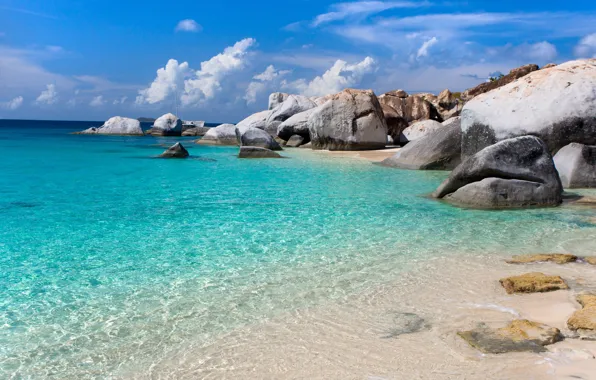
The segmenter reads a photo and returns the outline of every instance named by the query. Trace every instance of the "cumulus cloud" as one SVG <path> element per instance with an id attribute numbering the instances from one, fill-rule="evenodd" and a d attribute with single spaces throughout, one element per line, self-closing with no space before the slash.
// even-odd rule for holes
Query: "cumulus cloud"
<path id="1" fill-rule="evenodd" d="M 417 58 L 425 57 L 428 56 L 429 50 L 431 47 L 438 43 L 438 39 L 436 37 L 432 37 L 432 38 L 424 42 L 417 52 Z"/>
<path id="2" fill-rule="evenodd" d="M 184 62 L 180 64 L 174 59 L 170 59 L 164 68 L 158 69 L 156 78 L 147 89 L 140 90 L 136 100 L 136 104 L 144 104 L 142 103 L 154 104 L 164 100 L 176 91 L 184 88 L 184 79 L 192 73 L 188 63 Z"/>
<path id="3" fill-rule="evenodd" d="M 579 58 L 596 58 L 596 33 L 585 36 L 585 37 L 580 40 L 579 44 L 575 47 L 574 51 L 575 55 Z"/>
<path id="4" fill-rule="evenodd" d="M 349 64 L 345 61 L 341 60 L 337 60 L 333 66 L 322 75 L 316 77 L 309 82 L 304 79 L 300 79 L 289 83 L 284 81 L 283 87 L 295 90 L 306 96 L 320 96 L 338 92 L 348 87 L 352 87 L 358 85 L 366 74 L 372 73 L 376 68 L 376 62 L 372 57 L 367 57 L 359 63 L 353 64 Z"/>
<path id="5" fill-rule="evenodd" d="M 123 104 L 127 101 L 128 97 L 126 96 L 124 96 L 119 99 L 115 99 L 113 102 L 114 105 Z"/>
<path id="6" fill-rule="evenodd" d="M 558 53 L 556 47 L 552 44 L 546 41 L 533 44 L 527 46 L 527 50 L 525 50 L 526 54 L 529 58 L 534 59 L 541 61 L 547 61 L 556 58 Z"/>
<path id="7" fill-rule="evenodd" d="M 24 98 L 21 96 L 19 96 L 9 101 L 0 103 L 0 108 L 11 110 L 15 110 L 19 108 L 23 104 Z"/>
<path id="8" fill-rule="evenodd" d="M 255 81 L 250 82 L 246 90 L 244 98 L 248 104 L 255 103 L 258 95 L 273 85 L 277 84 L 278 80 L 292 72 L 289 70 L 276 70 L 273 65 L 269 65 L 263 73 L 254 76 Z"/>
<path id="9" fill-rule="evenodd" d="M 89 105 L 93 107 L 99 107 L 105 104 L 105 100 L 104 100 L 102 95 L 98 95 L 98 96 L 93 97 Z"/>
<path id="10" fill-rule="evenodd" d="M 57 93 L 55 84 L 50 84 L 46 85 L 46 90 L 43 90 L 36 100 L 36 103 L 41 104 L 51 105 L 57 102 L 58 100 L 58 91 Z"/>
<path id="11" fill-rule="evenodd" d="M 189 32 L 199 32 L 202 30 L 202 26 L 198 24 L 195 20 L 189 19 L 184 19 L 186 20 L 181 20 L 177 25 L 175 30 L 178 32 L 178 31 Z"/>

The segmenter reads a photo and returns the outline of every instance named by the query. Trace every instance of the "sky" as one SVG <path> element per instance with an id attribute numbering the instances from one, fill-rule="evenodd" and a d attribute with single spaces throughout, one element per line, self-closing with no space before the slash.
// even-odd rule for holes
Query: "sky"
<path id="1" fill-rule="evenodd" d="M 315 96 L 338 92 L 347 87 L 373 89 L 377 94 L 402 88 L 411 93 L 421 92 L 460 91 L 472 87 L 494 75 L 528 63 L 540 65 L 596 56 L 596 1 L 577 0 L 572 3 L 548 0 L 534 1 L 357 1 L 295 0 L 290 2 L 230 0 L 209 1 L 97 0 L 0 0 L 0 119 L 105 120 L 112 116 L 155 117 L 177 110 L 182 119 L 234 123 L 253 113 L 266 109 L 269 93 L 277 91 Z"/>

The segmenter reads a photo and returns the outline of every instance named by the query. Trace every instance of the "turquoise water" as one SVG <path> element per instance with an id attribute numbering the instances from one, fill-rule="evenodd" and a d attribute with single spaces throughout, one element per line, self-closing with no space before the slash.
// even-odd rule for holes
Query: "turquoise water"
<path id="1" fill-rule="evenodd" d="M 559 250 L 566 235 L 596 233 L 592 211 L 579 208 L 543 209 L 493 212 L 458 209 L 425 197 L 448 175 L 443 172 L 404 171 L 375 166 L 363 160 L 330 158 L 301 150 L 285 150 L 286 160 L 237 160 L 237 148 L 197 146 L 183 139 L 193 158 L 186 160 L 153 159 L 176 138 L 81 136 L 67 134 L 89 126 L 82 123 L 0 121 L 0 150 L 3 161 L 0 180 L 0 378 L 45 378 L 68 379 L 118 377 L 125 373 L 149 374 L 153 363 L 203 343 L 234 328 L 301 307 L 324 304 L 396 278 L 403 270 L 414 270 L 418 261 L 454 253 L 495 254 Z"/>

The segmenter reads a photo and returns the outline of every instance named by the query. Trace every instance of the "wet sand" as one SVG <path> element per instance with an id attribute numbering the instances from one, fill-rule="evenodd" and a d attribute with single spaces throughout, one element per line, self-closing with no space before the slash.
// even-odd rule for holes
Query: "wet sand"
<path id="1" fill-rule="evenodd" d="M 394 155 L 398 150 L 399 152 L 400 147 L 387 147 L 389 148 L 378 150 L 356 151 L 339 151 L 317 150 L 311 151 L 316 154 L 324 155 L 329 157 L 344 158 L 358 158 L 366 160 L 373 162 L 379 162 Z"/>

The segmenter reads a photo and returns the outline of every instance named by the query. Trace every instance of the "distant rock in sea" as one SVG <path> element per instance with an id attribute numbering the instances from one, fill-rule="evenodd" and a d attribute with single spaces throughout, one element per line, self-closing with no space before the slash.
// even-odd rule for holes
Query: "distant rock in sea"
<path id="1" fill-rule="evenodd" d="M 173 114 L 171 112 L 160 117 L 154 122 L 153 127 L 145 133 L 150 134 L 156 136 L 181 136 L 182 132 L 182 121 Z"/>
<path id="2" fill-rule="evenodd" d="M 140 136 L 144 135 L 139 121 L 134 119 L 116 116 L 111 118 L 107 121 L 99 128 L 93 127 L 76 133 L 79 134 L 86 134 L 109 135 L 123 135 Z"/>
<path id="3" fill-rule="evenodd" d="M 213 128 L 210 128 L 200 140 L 196 140 L 198 144 L 207 145 L 216 145 L 231 146 L 235 146 L 239 145 L 236 135 L 236 126 L 233 124 L 223 124 Z"/>

